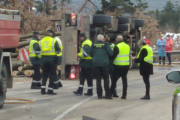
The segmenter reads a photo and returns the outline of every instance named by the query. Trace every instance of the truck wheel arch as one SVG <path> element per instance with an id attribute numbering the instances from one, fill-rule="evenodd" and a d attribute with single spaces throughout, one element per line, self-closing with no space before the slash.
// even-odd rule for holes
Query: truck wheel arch
<path id="1" fill-rule="evenodd" d="M 1 64 L 4 62 L 6 66 L 7 70 L 8 77 L 7 78 L 7 88 L 12 88 L 13 86 L 12 82 L 13 84 L 12 70 L 12 65 L 10 52 L 2 52 L 1 60 Z"/>

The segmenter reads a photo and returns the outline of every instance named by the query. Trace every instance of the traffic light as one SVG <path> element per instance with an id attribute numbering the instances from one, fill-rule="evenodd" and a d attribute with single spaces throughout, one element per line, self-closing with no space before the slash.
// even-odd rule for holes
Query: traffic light
<path id="1" fill-rule="evenodd" d="M 71 26 L 76 26 L 77 24 L 77 17 L 75 13 L 73 12 L 71 15 Z"/>

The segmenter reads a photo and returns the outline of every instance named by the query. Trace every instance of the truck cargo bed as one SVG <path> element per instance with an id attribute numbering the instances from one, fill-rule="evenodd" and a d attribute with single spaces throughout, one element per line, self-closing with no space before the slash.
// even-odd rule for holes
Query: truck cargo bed
<path id="1" fill-rule="evenodd" d="M 19 15 L 12 15 L 0 14 L 0 49 L 4 49 L 9 48 L 7 49 L 11 48 L 15 48 L 19 46 L 20 29 L 20 21 L 21 19 Z"/>

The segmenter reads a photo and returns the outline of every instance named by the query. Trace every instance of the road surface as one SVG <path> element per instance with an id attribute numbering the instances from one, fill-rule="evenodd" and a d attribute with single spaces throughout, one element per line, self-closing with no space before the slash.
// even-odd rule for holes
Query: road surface
<path id="1" fill-rule="evenodd" d="M 17 98 L 33 100 L 36 102 L 29 104 L 5 104 L 3 108 L 0 111 L 0 120 L 168 120 L 172 119 L 172 101 L 173 93 L 175 89 L 178 85 L 168 83 L 165 77 L 167 73 L 172 72 L 170 71 L 180 70 L 180 65 L 174 65 L 174 67 L 154 67 L 154 75 L 150 77 L 151 87 L 150 89 L 151 93 L 151 100 L 140 100 L 140 98 L 144 96 L 145 92 L 145 86 L 141 77 L 138 70 L 130 70 L 128 74 L 128 92 L 127 99 L 123 100 L 119 98 L 113 98 L 113 100 L 107 100 L 103 99 L 101 100 L 97 99 L 96 92 L 96 82 L 94 79 L 94 96 L 90 97 L 84 96 L 75 96 L 72 92 L 76 90 L 79 84 L 78 80 L 66 80 L 62 81 L 63 87 L 54 91 L 58 93 L 56 96 L 42 95 L 40 94 L 40 90 L 30 90 L 31 79 L 22 77 L 23 78 L 14 78 L 14 85 L 12 89 L 8 89 L 7 98 Z M 122 82 L 121 78 L 118 82 L 118 95 L 121 96 L 122 92 Z M 87 85 L 85 85 L 84 92 L 88 91 L 87 90 Z"/>

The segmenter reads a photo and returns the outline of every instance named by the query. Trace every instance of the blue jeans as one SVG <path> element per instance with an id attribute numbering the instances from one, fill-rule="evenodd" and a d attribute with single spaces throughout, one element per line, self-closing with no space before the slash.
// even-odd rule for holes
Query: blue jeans
<path id="1" fill-rule="evenodd" d="M 166 53 L 170 66 L 171 64 L 171 53 Z"/>

